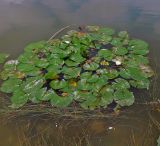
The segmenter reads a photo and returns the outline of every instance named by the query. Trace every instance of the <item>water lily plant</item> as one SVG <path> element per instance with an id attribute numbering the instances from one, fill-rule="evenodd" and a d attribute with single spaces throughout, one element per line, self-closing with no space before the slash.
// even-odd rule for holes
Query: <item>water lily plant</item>
<path id="1" fill-rule="evenodd" d="M 146 55 L 149 53 L 148 44 L 142 40 L 130 38 L 126 31 L 122 31 L 117 33 L 112 29 L 107 27 L 91 26 L 87 26 L 82 29 L 72 30 L 58 39 L 54 39 L 47 41 L 42 41 L 30 44 L 24 48 L 24 52 L 17 59 L 4 62 L 8 55 L 1 53 L 0 56 L 0 64 L 4 63 L 0 76 L 3 81 L 0 90 L 11 95 L 10 99 L 12 103 L 10 107 L 17 108 L 21 107 L 28 102 L 38 103 L 49 102 L 52 106 L 61 108 L 74 105 L 73 103 L 85 109 L 107 108 L 110 104 L 115 103 L 120 106 L 129 106 L 133 104 L 135 99 L 132 88 L 149 89 L 149 78 L 153 76 L 153 71 L 149 65 L 149 61 Z"/>

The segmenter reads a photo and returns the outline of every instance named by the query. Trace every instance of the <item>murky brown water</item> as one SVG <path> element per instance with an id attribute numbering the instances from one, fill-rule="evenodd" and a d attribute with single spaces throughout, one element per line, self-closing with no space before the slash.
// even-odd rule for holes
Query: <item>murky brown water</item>
<path id="1" fill-rule="evenodd" d="M 55 116 L 49 117 L 45 115 L 37 114 L 33 113 L 25 116 L 20 116 L 16 118 L 11 118 L 10 116 L 0 117 L 0 146 L 156 146 L 156 140 L 160 132 L 160 112 L 158 112 L 159 106 L 155 107 L 154 109 L 150 106 L 139 104 L 139 102 L 143 103 L 148 100 L 153 101 L 160 97 L 160 62 L 160 0 L 78 0 L 4 0 L 0 0 L 0 52 L 10 53 L 13 58 L 19 55 L 23 51 L 23 47 L 28 43 L 38 40 L 47 39 L 55 32 L 62 27 L 72 24 L 82 25 L 91 24 L 110 26 L 118 30 L 128 30 L 132 37 L 143 39 L 149 42 L 150 46 L 150 52 L 149 57 L 152 65 L 157 74 L 156 79 L 152 84 L 149 91 L 136 92 L 136 104 L 124 110 L 120 115 L 107 118 L 81 119 L 59 118 Z"/>

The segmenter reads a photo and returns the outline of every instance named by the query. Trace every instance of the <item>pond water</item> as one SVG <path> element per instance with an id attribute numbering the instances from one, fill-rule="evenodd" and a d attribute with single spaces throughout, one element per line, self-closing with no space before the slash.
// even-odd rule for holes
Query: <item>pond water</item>
<path id="1" fill-rule="evenodd" d="M 131 36 L 145 40 L 150 43 L 150 51 L 149 58 L 152 66 L 156 74 L 153 80 L 149 91 L 135 91 L 136 103 L 131 107 L 123 109 L 121 112 L 111 116 L 88 118 L 71 118 L 52 116 L 37 113 L 30 113 L 26 115 L 16 117 L 16 115 L 1 115 L 0 120 L 0 146 L 156 146 L 156 140 L 160 132 L 160 105 L 158 104 L 152 106 L 150 103 L 146 104 L 146 101 L 152 102 L 156 102 L 160 96 L 160 62 L 160 0 L 145 0 L 141 1 L 137 0 L 57 0 L 4 0 L 0 0 L 0 52 L 3 52 L 11 54 L 11 58 L 15 58 L 22 52 L 25 45 L 31 42 L 41 40 L 48 40 L 56 31 L 65 26 L 74 24 L 79 25 L 93 24 L 113 27 L 117 30 L 127 30 Z M 2 99 L 7 97 L 1 94 Z"/>

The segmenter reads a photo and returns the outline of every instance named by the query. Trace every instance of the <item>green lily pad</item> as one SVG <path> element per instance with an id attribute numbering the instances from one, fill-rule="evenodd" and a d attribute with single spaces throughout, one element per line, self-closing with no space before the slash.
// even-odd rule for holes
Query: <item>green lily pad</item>
<path id="1" fill-rule="evenodd" d="M 44 49 L 46 42 L 47 41 L 41 41 L 39 42 L 35 42 L 28 45 L 23 49 L 27 52 L 31 52 L 35 50 L 37 51 L 38 50 Z"/>
<path id="2" fill-rule="evenodd" d="M 2 83 L 0 90 L 3 92 L 8 93 L 12 93 L 15 89 L 16 88 L 20 86 L 21 82 L 21 80 L 14 78 L 9 78 L 9 79 Z"/>
<path id="3" fill-rule="evenodd" d="M 123 38 L 128 38 L 128 32 L 126 31 L 120 31 L 118 34 L 119 37 L 125 39 Z"/>
<path id="4" fill-rule="evenodd" d="M 80 79 L 82 80 L 78 81 L 78 87 L 76 87 L 80 90 L 92 90 L 94 86 L 93 84 L 89 83 L 88 84 L 86 79 Z"/>
<path id="5" fill-rule="evenodd" d="M 120 89 L 125 89 L 130 88 L 130 85 L 128 81 L 124 79 L 118 78 L 114 80 L 116 81 L 114 83 L 113 81 L 112 87 L 117 90 Z"/>
<path id="6" fill-rule="evenodd" d="M 9 56 L 9 54 L 1 53 L 0 54 L 0 64 L 4 63 L 5 61 Z"/>
<path id="7" fill-rule="evenodd" d="M 78 62 L 79 63 L 84 61 L 85 60 L 80 53 L 76 53 L 70 56 L 70 60 L 75 61 L 73 62 Z"/>
<path id="8" fill-rule="evenodd" d="M 116 32 L 111 28 L 105 27 L 103 27 L 99 29 L 98 32 L 101 33 L 105 34 L 106 35 L 112 35 Z"/>
<path id="9" fill-rule="evenodd" d="M 130 75 L 132 79 L 140 81 L 140 80 L 144 80 L 145 78 L 144 74 L 143 74 L 139 68 L 131 67 L 130 66 L 127 70 Z"/>
<path id="10" fill-rule="evenodd" d="M 101 35 L 101 37 L 99 37 L 99 41 L 103 44 L 108 44 L 110 41 L 111 43 L 112 37 L 108 35 L 103 35 L 105 34 Z"/>
<path id="11" fill-rule="evenodd" d="M 41 96 L 40 100 L 43 101 L 49 101 L 55 96 L 55 92 L 51 89 L 47 91 L 42 95 L 44 96 Z"/>
<path id="12" fill-rule="evenodd" d="M 132 86 L 136 88 L 143 89 L 149 89 L 149 85 L 150 83 L 148 79 L 144 79 L 142 80 L 137 81 L 133 80 L 129 81 Z"/>
<path id="13" fill-rule="evenodd" d="M 125 69 L 121 68 L 119 72 L 119 74 L 122 78 L 126 79 L 130 79 L 131 76 L 130 76 L 129 72 Z"/>
<path id="14" fill-rule="evenodd" d="M 49 67 L 49 62 L 45 59 L 38 59 L 40 60 L 36 60 L 35 65 L 36 67 L 43 68 L 47 68 L 48 65 Z"/>
<path id="15" fill-rule="evenodd" d="M 118 47 L 122 46 L 122 43 L 121 38 L 113 38 L 111 42 L 112 45 Z"/>
<path id="16" fill-rule="evenodd" d="M 95 74 L 95 75 L 90 76 L 87 80 L 87 82 L 92 83 L 94 83 L 98 81 L 99 77 L 99 76 Z"/>
<path id="17" fill-rule="evenodd" d="M 53 97 L 52 97 L 50 101 L 52 106 L 61 107 L 62 108 L 66 107 L 70 105 L 73 99 L 73 97 L 71 96 L 61 97 L 59 96 L 55 93 Z"/>
<path id="18" fill-rule="evenodd" d="M 136 39 L 135 40 L 131 40 L 130 43 L 129 43 L 132 49 L 132 53 L 141 55 L 145 55 L 149 52 L 148 48 L 148 44 L 144 41 Z"/>
<path id="19" fill-rule="evenodd" d="M 115 91 L 114 95 L 114 99 L 117 104 L 121 106 L 129 106 L 133 104 L 135 99 L 134 100 L 134 96 L 133 93 L 126 89 L 123 89 Z"/>
<path id="20" fill-rule="evenodd" d="M 124 47 L 114 47 L 113 50 L 116 55 L 124 55 L 128 53 L 128 50 Z"/>
<path id="21" fill-rule="evenodd" d="M 113 55 L 112 51 L 104 49 L 102 49 L 98 52 L 98 56 L 103 58 L 109 61 L 111 61 L 113 57 Z"/>
<path id="22" fill-rule="evenodd" d="M 102 94 L 101 98 L 100 105 L 105 108 L 110 104 L 113 102 L 113 96 L 114 98 L 113 93 L 114 91 L 112 87 L 108 86 L 104 87 L 100 92 L 101 96 Z"/>
<path id="23" fill-rule="evenodd" d="M 62 89 L 66 87 L 68 85 L 66 81 L 64 80 L 61 81 L 57 80 L 53 80 L 52 82 L 51 80 L 50 86 L 54 89 Z"/>
<path id="24" fill-rule="evenodd" d="M 33 64 L 25 64 L 21 63 L 17 65 L 17 69 L 22 72 L 27 72 L 32 71 L 36 68 L 35 67 Z"/>
<path id="25" fill-rule="evenodd" d="M 65 66 L 64 66 L 62 70 L 62 73 L 64 73 L 66 78 L 66 79 L 75 78 L 80 75 L 81 68 L 76 67 L 78 68 L 71 67 L 73 68 L 69 68 Z"/>
<path id="26" fill-rule="evenodd" d="M 109 79 L 113 79 L 117 77 L 118 77 L 119 74 L 117 70 L 113 69 L 109 69 L 111 70 L 107 70 L 109 71 L 105 73 L 108 78 Z"/>
<path id="27" fill-rule="evenodd" d="M 31 78 L 27 78 L 27 79 L 24 83 L 23 81 L 22 88 L 23 86 L 23 91 L 26 93 L 31 93 L 33 89 L 38 89 L 42 88 L 42 87 L 44 84 L 45 83 L 44 78 L 40 77 L 29 77 Z"/>
<path id="28" fill-rule="evenodd" d="M 34 87 L 34 91 L 33 89 L 29 94 L 29 99 L 34 103 L 40 103 L 40 102 L 43 98 L 45 94 L 47 89 L 45 88 L 40 88 L 36 87 L 35 89 Z"/>
<path id="29" fill-rule="evenodd" d="M 143 64 L 147 65 L 149 63 L 148 58 L 141 55 L 130 54 L 129 56 L 128 54 L 129 59 L 129 63 L 130 62 L 134 63 L 138 65 Z"/>
<path id="30" fill-rule="evenodd" d="M 84 70 L 92 71 L 96 70 L 99 66 L 97 63 L 93 62 L 89 64 L 87 64 L 87 63 L 83 65 Z"/>
<path id="31" fill-rule="evenodd" d="M 69 67 L 75 67 L 79 65 L 80 63 L 79 62 L 75 62 L 71 60 L 69 60 L 69 59 L 65 61 L 65 64 Z"/>
<path id="32" fill-rule="evenodd" d="M 26 104 L 29 98 L 28 95 L 27 95 L 19 88 L 15 88 L 17 89 L 13 92 L 13 96 L 11 98 L 11 103 L 12 103 L 11 107 L 14 108 L 19 108 Z"/>
<path id="33" fill-rule="evenodd" d="M 85 99 L 81 104 L 80 102 L 80 106 L 83 107 L 81 108 L 93 110 L 97 107 L 99 102 L 97 98 L 91 94 L 89 95 L 84 97 Z"/>

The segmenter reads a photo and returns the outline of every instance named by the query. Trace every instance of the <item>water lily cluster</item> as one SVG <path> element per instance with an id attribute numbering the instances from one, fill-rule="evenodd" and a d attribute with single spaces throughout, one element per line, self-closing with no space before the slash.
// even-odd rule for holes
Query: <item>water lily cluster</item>
<path id="1" fill-rule="evenodd" d="M 149 87 L 149 79 L 153 74 L 153 72 L 149 65 L 149 61 L 146 55 L 149 53 L 148 44 L 142 40 L 130 38 L 126 31 L 122 31 L 117 33 L 112 29 L 107 27 L 91 26 L 84 27 L 80 27 L 76 30 L 72 30 L 58 39 L 53 39 L 49 41 L 42 41 L 30 44 L 24 48 L 24 53 L 19 56 L 16 60 L 10 60 L 4 63 L 1 73 L 1 78 L 3 82 L 0 89 L 3 92 L 11 94 L 11 107 L 16 108 L 22 107 L 24 105 L 29 102 L 38 103 L 49 103 L 55 107 L 79 106 L 85 109 L 105 108 L 109 105 L 113 103 L 120 106 L 129 106 L 133 104 L 135 99 L 133 92 L 133 88 L 148 89 Z M 3 63 L 7 56 L 7 55 L 0 53 L 0 63 Z"/>

